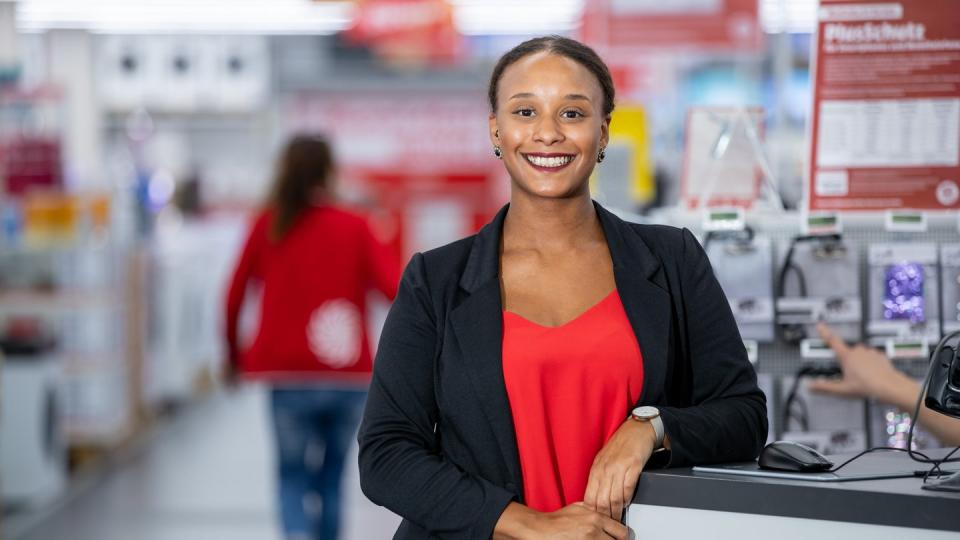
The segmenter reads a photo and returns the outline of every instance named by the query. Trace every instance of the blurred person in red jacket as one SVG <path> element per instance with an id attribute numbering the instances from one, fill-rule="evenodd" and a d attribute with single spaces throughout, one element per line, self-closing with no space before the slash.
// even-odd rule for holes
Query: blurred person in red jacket
<path id="1" fill-rule="evenodd" d="M 377 241 L 364 218 L 335 204 L 331 182 L 335 167 L 329 144 L 319 136 L 302 135 L 292 138 L 283 150 L 267 206 L 256 218 L 242 252 L 229 289 L 226 307 L 227 378 L 231 383 L 239 376 L 269 382 L 278 467 L 280 515 L 287 539 L 336 538 L 339 526 L 339 495 L 345 454 L 359 424 L 372 369 L 371 353 L 366 328 L 367 292 L 374 288 L 393 300 L 399 279 L 399 263 L 389 248 Z M 238 318 L 250 283 L 263 286 L 257 334 L 251 346 L 243 352 L 238 342 Z M 322 464 L 313 458 L 316 445 L 322 445 Z"/>

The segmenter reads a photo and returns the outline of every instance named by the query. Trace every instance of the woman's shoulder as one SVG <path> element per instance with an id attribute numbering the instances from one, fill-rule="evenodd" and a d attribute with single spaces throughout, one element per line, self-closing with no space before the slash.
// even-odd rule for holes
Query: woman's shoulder
<path id="1" fill-rule="evenodd" d="M 419 258 L 425 272 L 429 273 L 434 279 L 441 280 L 459 278 L 469 258 L 477 233 L 441 246 L 417 253 L 414 258 Z"/>
<path id="2" fill-rule="evenodd" d="M 688 229 L 664 224 L 642 224 L 630 222 L 623 222 L 633 233 L 639 236 L 652 252 L 659 254 L 678 254 L 692 238 L 695 242 L 695 239 Z"/>

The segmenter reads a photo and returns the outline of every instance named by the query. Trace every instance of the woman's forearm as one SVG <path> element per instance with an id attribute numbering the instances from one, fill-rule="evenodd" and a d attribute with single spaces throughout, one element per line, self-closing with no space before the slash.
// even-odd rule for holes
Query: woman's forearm
<path id="1" fill-rule="evenodd" d="M 933 435 L 945 446 L 955 446 L 960 445 L 960 419 L 949 417 L 921 405 L 917 424 L 925 430 Z M 921 384 L 903 374 L 896 381 L 892 381 L 891 387 L 881 396 L 876 396 L 882 401 L 889 402 L 904 411 L 912 413 L 921 389 Z"/>
<path id="2" fill-rule="evenodd" d="M 528 507 L 512 501 L 503 512 L 494 529 L 493 540 L 513 540 L 531 537 L 533 531 L 533 523 L 537 513 Z"/>

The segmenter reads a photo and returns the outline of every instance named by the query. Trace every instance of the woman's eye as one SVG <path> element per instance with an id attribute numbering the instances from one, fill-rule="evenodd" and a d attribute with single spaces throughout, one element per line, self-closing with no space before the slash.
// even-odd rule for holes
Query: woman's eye
<path id="1" fill-rule="evenodd" d="M 580 118 L 584 116 L 580 111 L 572 110 L 568 110 L 561 113 L 562 117 L 570 119 Z"/>
<path id="2" fill-rule="evenodd" d="M 520 108 L 522 109 L 517 109 L 514 114 L 525 117 L 532 117 L 534 114 L 534 110 L 530 108 Z"/>

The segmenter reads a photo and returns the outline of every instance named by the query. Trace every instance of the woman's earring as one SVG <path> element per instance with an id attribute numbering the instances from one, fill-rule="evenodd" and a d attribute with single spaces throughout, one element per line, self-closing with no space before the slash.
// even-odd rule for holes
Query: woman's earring
<path id="1" fill-rule="evenodd" d="M 499 146 L 495 146 L 494 149 L 494 154 L 498 159 L 502 159 L 502 152 L 500 147 Z"/>
<path id="2" fill-rule="evenodd" d="M 601 148 L 598 154 L 597 159 L 597 163 L 601 163 L 604 161 L 605 157 L 605 148 Z"/>

